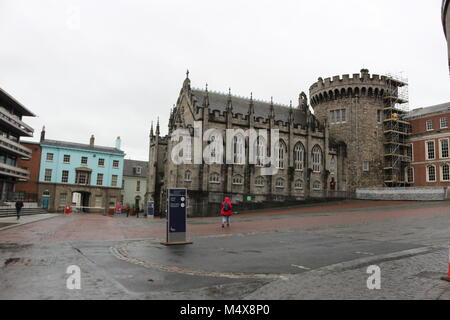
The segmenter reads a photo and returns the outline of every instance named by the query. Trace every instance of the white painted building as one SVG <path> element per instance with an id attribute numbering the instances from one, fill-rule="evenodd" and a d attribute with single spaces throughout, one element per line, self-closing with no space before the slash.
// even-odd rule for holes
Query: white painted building
<path id="1" fill-rule="evenodd" d="M 148 167 L 148 162 L 146 161 L 129 160 L 125 159 L 124 162 L 123 183 L 122 196 L 122 202 L 124 207 L 128 204 L 130 209 L 134 210 L 138 206 L 142 212 L 145 207 L 145 196 L 147 187 Z"/>

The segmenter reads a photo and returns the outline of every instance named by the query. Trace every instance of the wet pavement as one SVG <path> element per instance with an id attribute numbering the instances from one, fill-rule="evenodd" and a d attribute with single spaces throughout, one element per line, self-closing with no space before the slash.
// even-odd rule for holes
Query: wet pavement
<path id="1" fill-rule="evenodd" d="M 189 218 L 189 236 L 195 244 L 189 246 L 165 247 L 159 244 L 165 234 L 165 221 L 158 219 L 116 217 L 80 214 L 53 218 L 0 231 L 0 299 L 280 299 L 345 299 L 349 298 L 384 299 L 450 299 L 450 285 L 438 279 L 447 272 L 448 246 L 450 231 L 450 203 L 382 202 L 345 201 L 297 208 L 242 214 L 233 217 L 231 228 L 221 229 L 218 218 Z M 368 276 L 365 269 L 370 264 L 382 264 L 383 289 L 375 292 L 367 289 L 366 282 Z M 75 264 L 81 268 L 82 290 L 68 290 L 66 268 Z"/>

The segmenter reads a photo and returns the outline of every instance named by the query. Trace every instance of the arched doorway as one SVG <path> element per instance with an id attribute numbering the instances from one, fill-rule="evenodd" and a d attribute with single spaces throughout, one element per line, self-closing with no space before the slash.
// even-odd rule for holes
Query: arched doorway
<path id="1" fill-rule="evenodd" d="M 135 202 L 134 206 L 136 210 L 140 209 L 138 210 L 142 209 L 140 205 L 141 198 L 140 196 L 136 196 L 135 198 Z"/>
<path id="2" fill-rule="evenodd" d="M 45 190 L 42 195 L 42 208 L 48 210 L 49 208 L 50 197 L 50 193 L 49 190 Z"/>
<path id="3" fill-rule="evenodd" d="M 80 212 L 84 212 L 88 213 L 89 212 L 90 202 L 91 193 L 90 192 L 82 191 L 74 191 L 72 194 L 72 205 L 76 207 Z"/>

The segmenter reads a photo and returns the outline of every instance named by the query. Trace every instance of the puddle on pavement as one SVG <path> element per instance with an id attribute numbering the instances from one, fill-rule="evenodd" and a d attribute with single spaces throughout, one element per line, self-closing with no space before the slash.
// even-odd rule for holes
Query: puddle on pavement
<path id="1" fill-rule="evenodd" d="M 31 259 L 25 258 L 9 258 L 4 262 L 4 266 L 2 267 L 7 267 L 11 265 L 22 265 L 29 266 L 31 261 Z"/>

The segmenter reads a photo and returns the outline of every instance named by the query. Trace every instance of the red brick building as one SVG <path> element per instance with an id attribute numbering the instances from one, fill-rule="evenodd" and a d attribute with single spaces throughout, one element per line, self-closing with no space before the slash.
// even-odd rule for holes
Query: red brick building
<path id="1" fill-rule="evenodd" d="M 450 112 L 450 102 L 430 107 L 417 109 L 412 111 L 406 116 L 406 120 L 410 121 L 412 130 L 409 140 L 412 146 L 411 154 L 412 160 L 411 167 L 407 168 L 407 174 L 408 180 L 414 187 L 427 186 L 433 187 L 444 186 L 450 187 L 450 130 L 449 126 Z"/>
<path id="2" fill-rule="evenodd" d="M 29 142 L 21 141 L 21 144 L 31 150 L 32 150 L 32 154 L 30 159 L 20 158 L 16 164 L 20 167 L 28 170 L 30 174 L 28 181 L 18 182 L 15 187 L 15 192 L 21 192 L 33 195 L 37 195 L 38 193 L 39 174 L 40 168 L 41 152 L 41 148 L 39 142 Z"/>

